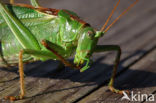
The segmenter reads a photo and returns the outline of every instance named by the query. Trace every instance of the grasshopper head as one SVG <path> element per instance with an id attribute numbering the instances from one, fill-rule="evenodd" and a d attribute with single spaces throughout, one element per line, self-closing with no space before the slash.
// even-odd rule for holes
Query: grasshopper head
<path id="1" fill-rule="evenodd" d="M 78 45 L 76 51 L 75 60 L 74 58 L 74 62 L 77 66 L 84 65 L 82 64 L 86 63 L 85 66 L 80 70 L 83 71 L 84 71 L 90 67 L 88 66 L 90 61 L 90 58 L 92 54 L 93 53 L 97 43 L 99 36 L 97 36 L 101 33 L 95 31 L 93 28 L 89 27 L 85 27 L 81 32 L 81 34 L 78 40 Z"/>

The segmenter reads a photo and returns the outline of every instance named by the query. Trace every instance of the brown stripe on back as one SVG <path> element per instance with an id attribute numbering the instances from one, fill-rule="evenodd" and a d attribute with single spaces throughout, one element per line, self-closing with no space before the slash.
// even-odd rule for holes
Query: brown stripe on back
<path id="1" fill-rule="evenodd" d="M 37 8 L 35 9 L 48 14 L 57 16 L 59 11 L 58 9 L 46 8 Z"/>
<path id="2" fill-rule="evenodd" d="M 59 10 L 58 9 L 46 8 L 41 7 L 37 8 L 34 7 L 30 5 L 26 4 L 17 3 L 12 5 L 22 7 L 24 7 L 36 10 L 42 12 L 47 13 L 45 14 L 56 15 L 57 17 Z"/>
<path id="3" fill-rule="evenodd" d="M 36 8 L 30 5 L 26 4 L 16 3 L 17 4 L 12 4 L 16 6 L 24 7 L 37 10 L 41 12 L 47 13 L 48 14 L 57 16 L 59 11 L 61 10 L 50 8 L 46 8 L 42 7 Z M 82 26 L 90 26 L 90 25 L 78 17 L 73 15 L 66 10 L 62 10 L 65 12 L 71 17 L 71 19 L 75 20 L 81 23 L 82 24 L 84 25 Z"/>
<path id="4" fill-rule="evenodd" d="M 63 11 L 67 13 L 69 16 L 70 14 L 70 16 L 72 19 L 77 21 L 81 23 L 82 24 L 84 25 L 82 26 L 89 26 L 91 25 L 87 23 L 78 17 L 74 15 L 73 15 L 66 10 L 63 9 Z"/>

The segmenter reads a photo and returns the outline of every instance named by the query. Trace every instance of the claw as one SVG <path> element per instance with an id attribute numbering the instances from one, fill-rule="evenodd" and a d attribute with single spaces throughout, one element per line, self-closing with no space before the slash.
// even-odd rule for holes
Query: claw
<path id="1" fill-rule="evenodd" d="M 15 101 L 16 99 L 16 97 L 12 96 L 6 96 L 4 99 L 12 101 Z"/>
<path id="2" fill-rule="evenodd" d="M 130 94 L 130 92 L 128 91 L 119 90 L 114 88 L 115 87 L 109 86 L 109 90 L 115 93 L 117 93 L 123 95 L 123 92 L 127 92 L 125 93 Z"/>
<path id="3" fill-rule="evenodd" d="M 129 96 L 131 94 L 130 91 L 126 90 L 123 92 L 126 92 Z"/>
<path id="4" fill-rule="evenodd" d="M 12 101 L 20 100 L 23 99 L 23 96 L 6 96 L 4 99 Z"/>

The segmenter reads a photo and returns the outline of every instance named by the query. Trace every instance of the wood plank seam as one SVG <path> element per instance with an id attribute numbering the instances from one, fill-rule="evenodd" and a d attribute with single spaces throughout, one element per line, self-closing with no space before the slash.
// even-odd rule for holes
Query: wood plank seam
<path id="1" fill-rule="evenodd" d="M 119 72 L 121 73 L 117 73 L 116 77 L 118 77 L 123 74 L 126 70 L 129 70 L 127 69 L 134 65 L 138 62 L 139 62 L 139 60 L 143 59 L 145 57 L 156 49 L 156 46 L 155 46 L 151 48 L 141 56 L 137 59 L 124 68 L 122 68 L 124 69 Z M 84 98 L 86 97 L 95 91 L 99 89 L 103 86 L 109 82 L 109 80 L 107 80 L 102 83 L 102 84 L 90 91 L 85 95 L 80 98 L 79 98 L 76 100 L 71 103 L 76 103 L 80 101 Z"/>

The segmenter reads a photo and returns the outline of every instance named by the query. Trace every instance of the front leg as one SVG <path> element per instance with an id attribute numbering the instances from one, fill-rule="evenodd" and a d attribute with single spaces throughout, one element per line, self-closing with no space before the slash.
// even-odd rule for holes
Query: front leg
<path id="1" fill-rule="evenodd" d="M 121 54 L 121 50 L 119 46 L 117 45 L 97 45 L 96 50 L 95 48 L 95 52 L 99 52 L 112 51 L 117 51 L 117 53 L 114 64 L 112 75 L 110 81 L 108 85 L 110 90 L 113 92 L 121 94 L 123 94 L 123 91 L 119 90 L 114 88 L 114 81 L 117 70 L 119 63 Z"/>
<path id="2" fill-rule="evenodd" d="M 71 63 L 68 61 L 56 51 L 53 49 L 54 47 L 53 48 L 50 46 L 55 46 L 51 44 L 52 43 L 46 40 L 42 40 L 42 42 L 41 42 L 43 46 L 44 46 L 54 54 L 55 54 L 60 61 L 66 66 L 77 69 L 81 69 L 81 67 L 79 66 L 77 66 L 72 63 Z"/>

